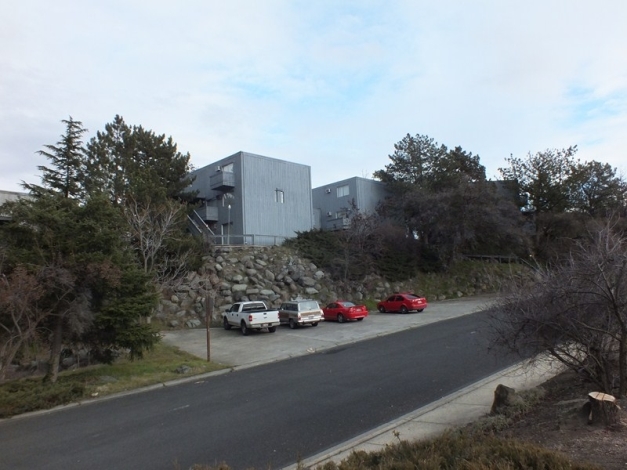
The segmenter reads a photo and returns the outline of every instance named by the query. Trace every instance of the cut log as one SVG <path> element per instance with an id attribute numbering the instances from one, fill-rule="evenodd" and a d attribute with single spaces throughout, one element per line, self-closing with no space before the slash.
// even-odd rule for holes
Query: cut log
<path id="1" fill-rule="evenodd" d="M 592 424 L 595 422 L 601 422 L 607 426 L 612 427 L 620 426 L 620 408 L 616 402 L 616 398 L 614 396 L 601 392 L 590 392 L 588 395 L 590 406 L 590 410 L 588 418 L 588 424 Z"/>

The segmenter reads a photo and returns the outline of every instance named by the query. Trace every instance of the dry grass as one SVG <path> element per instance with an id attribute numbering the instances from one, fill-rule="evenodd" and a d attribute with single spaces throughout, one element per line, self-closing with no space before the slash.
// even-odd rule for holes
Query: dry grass
<path id="1" fill-rule="evenodd" d="M 9 381 L 0 385 L 0 419 L 27 412 L 51 408 L 77 401 L 103 396 L 209 372 L 225 368 L 223 366 L 208 362 L 171 346 L 159 343 L 141 359 L 132 361 L 124 356 L 111 365 L 96 365 L 61 373 L 56 384 L 42 383 L 42 377 L 32 377 Z"/>

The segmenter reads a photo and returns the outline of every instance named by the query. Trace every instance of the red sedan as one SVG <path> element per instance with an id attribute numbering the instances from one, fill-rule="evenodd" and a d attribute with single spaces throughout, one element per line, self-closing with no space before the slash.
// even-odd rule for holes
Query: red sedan
<path id="1" fill-rule="evenodd" d="M 378 303 L 377 306 L 378 310 L 382 313 L 389 312 L 396 312 L 407 313 L 410 311 L 422 312 L 427 306 L 427 302 L 426 298 L 410 293 L 397 293 L 390 296 L 386 299 Z"/>
<path id="2" fill-rule="evenodd" d="M 340 323 L 350 320 L 362 321 L 369 314 L 365 305 L 355 305 L 353 302 L 339 300 L 338 301 L 330 303 L 322 309 L 323 311 L 325 322 L 326 320 L 337 321 Z"/>

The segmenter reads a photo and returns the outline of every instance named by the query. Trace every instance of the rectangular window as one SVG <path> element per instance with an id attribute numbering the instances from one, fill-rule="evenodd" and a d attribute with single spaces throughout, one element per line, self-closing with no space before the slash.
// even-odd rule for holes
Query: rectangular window
<path id="1" fill-rule="evenodd" d="M 234 166 L 233 163 L 229 163 L 227 164 L 222 166 L 221 169 L 223 172 L 232 173 L 233 173 Z"/>
<path id="2" fill-rule="evenodd" d="M 342 197 L 350 195 L 349 194 L 349 187 L 348 185 L 344 185 L 344 186 L 337 187 L 337 196 L 338 198 Z"/>
<path id="3" fill-rule="evenodd" d="M 277 189 L 275 191 L 275 202 L 277 202 L 283 204 L 284 202 L 284 194 L 283 190 Z"/>

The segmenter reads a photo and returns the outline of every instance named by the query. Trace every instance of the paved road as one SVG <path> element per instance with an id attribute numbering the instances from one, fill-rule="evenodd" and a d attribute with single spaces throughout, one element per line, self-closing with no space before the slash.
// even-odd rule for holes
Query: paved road
<path id="1" fill-rule="evenodd" d="M 511 364 L 514 360 L 496 359 L 486 354 L 482 313 L 432 323 L 418 328 L 324 350 L 316 354 L 306 353 L 296 358 L 209 377 L 198 381 L 45 414 L 0 422 L 0 468 L 70 469 L 75 468 L 109 469 L 137 468 L 166 469 L 187 468 L 194 463 L 216 464 L 224 460 L 234 468 L 279 468 L 339 443 L 440 398 Z M 229 339 L 249 341 L 281 338 L 281 331 L 271 335 L 235 336 Z M 341 328 L 360 327 L 364 323 L 326 326 Z M 319 331 L 319 327 L 299 330 L 303 334 Z M 400 321 L 411 316 L 394 316 L 386 321 Z"/>

